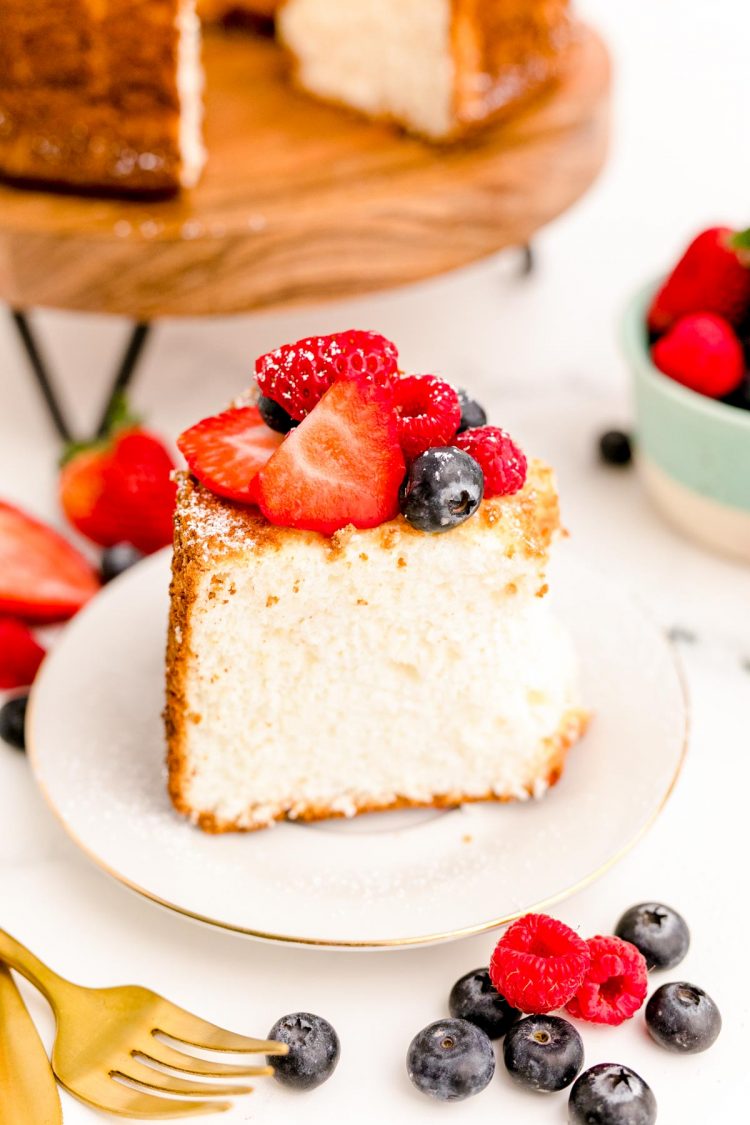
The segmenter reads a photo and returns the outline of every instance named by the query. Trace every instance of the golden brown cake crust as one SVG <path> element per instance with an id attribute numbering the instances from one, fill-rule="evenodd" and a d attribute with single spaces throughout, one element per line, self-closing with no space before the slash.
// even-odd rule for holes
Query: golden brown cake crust
<path id="1" fill-rule="evenodd" d="M 180 107 L 177 78 L 179 0 L 24 0 L 0 0 L 0 175 L 22 181 L 43 181 L 54 185 L 139 193 L 167 193 L 179 189 L 181 165 L 179 138 Z"/>
<path id="2" fill-rule="evenodd" d="M 195 812 L 187 798 L 189 776 L 185 749 L 187 724 L 192 721 L 186 687 L 188 668 L 196 657 L 191 644 L 191 613 L 201 578 L 213 572 L 216 562 L 251 549 L 259 553 L 278 550 L 288 535 L 325 539 L 317 534 L 271 526 L 257 509 L 224 500 L 207 491 L 187 473 L 177 473 L 178 488 L 167 647 L 167 686 L 165 716 L 169 794 L 176 809 L 209 833 L 254 830 L 238 822 L 220 821 L 213 815 Z M 512 529 L 513 549 L 521 550 L 525 558 L 545 561 L 554 536 L 560 529 L 558 498 L 552 468 L 537 460 L 530 462 L 526 485 L 519 494 L 485 500 L 475 518 L 489 527 Z M 536 785 L 553 786 L 560 777 L 569 748 L 584 734 L 589 715 L 579 708 L 566 713 L 558 731 L 547 742 L 547 774 L 535 780 Z M 360 806 L 357 813 L 421 807 L 453 807 L 464 802 L 481 800 L 508 802 L 518 796 L 490 793 L 481 798 L 452 793 L 439 795 L 422 805 L 401 796 L 386 804 Z M 400 517 L 366 533 L 376 536 L 377 548 L 396 551 L 405 536 L 421 535 Z M 295 819 L 315 820 L 341 816 L 340 811 L 311 805 L 301 810 Z M 345 528 L 327 540 L 332 563 L 355 529 Z"/>
<path id="3" fill-rule="evenodd" d="M 452 35 L 456 71 L 454 109 L 458 130 L 465 130 L 513 109 L 557 77 L 563 56 L 571 37 L 570 0 L 454 0 Z"/>

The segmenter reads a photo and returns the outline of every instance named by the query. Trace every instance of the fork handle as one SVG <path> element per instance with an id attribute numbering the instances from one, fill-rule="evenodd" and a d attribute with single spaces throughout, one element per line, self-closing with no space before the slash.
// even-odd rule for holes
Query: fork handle
<path id="1" fill-rule="evenodd" d="M 18 971 L 42 992 L 51 1004 L 53 1002 L 53 996 L 65 982 L 38 958 L 8 933 L 0 929 L 0 960 Z"/>

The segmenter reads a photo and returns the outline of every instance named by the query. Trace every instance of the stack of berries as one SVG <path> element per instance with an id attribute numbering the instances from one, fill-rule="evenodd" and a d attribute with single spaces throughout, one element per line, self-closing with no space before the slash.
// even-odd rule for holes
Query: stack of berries
<path id="1" fill-rule="evenodd" d="M 485 411 L 462 392 L 433 375 L 402 375 L 395 346 L 379 334 L 351 330 L 342 334 L 305 339 L 262 356 L 256 361 L 257 400 L 204 420 L 183 434 L 178 442 L 191 471 L 208 490 L 236 502 L 257 505 L 271 524 L 332 534 L 349 524 L 362 529 L 377 526 L 401 514 L 421 532 L 446 532 L 475 514 L 482 498 L 514 493 L 524 486 L 527 466 L 525 457 L 502 428 L 486 425 Z"/>

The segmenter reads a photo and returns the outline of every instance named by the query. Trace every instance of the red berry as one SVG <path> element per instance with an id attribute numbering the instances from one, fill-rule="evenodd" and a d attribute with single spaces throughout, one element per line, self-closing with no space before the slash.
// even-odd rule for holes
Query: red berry
<path id="1" fill-rule="evenodd" d="M 512 924 L 498 942 L 490 962 L 490 977 L 494 986 L 512 1006 L 528 1013 L 543 1014 L 564 1006 L 570 1001 L 580 987 L 589 969 L 591 957 L 587 944 L 571 929 L 559 921 L 543 914 L 528 914 Z"/>
<path id="2" fill-rule="evenodd" d="M 484 498 L 501 495 L 508 495 L 518 492 L 524 485 L 527 473 L 527 460 L 524 454 L 505 431 L 496 426 L 484 426 L 479 428 L 466 430 L 456 437 L 454 444 L 466 452 L 478 462 L 483 470 L 485 479 Z"/>
<path id="3" fill-rule="evenodd" d="M 648 315 L 648 328 L 653 333 L 665 333 L 680 317 L 694 313 L 715 313 L 735 324 L 739 323 L 750 306 L 750 269 L 744 264 L 732 242 L 735 232 L 725 227 L 715 227 L 704 231 L 692 241 L 671 274 L 653 299 Z"/>
<path id="4" fill-rule="evenodd" d="M 256 503 L 257 478 L 260 471 L 284 439 L 283 435 L 271 430 L 262 419 L 256 405 L 229 410 L 201 421 L 181 435 L 177 443 L 187 462 L 191 472 L 211 491 L 221 496 L 247 503 Z"/>
<path id="5" fill-rule="evenodd" d="M 373 527 L 393 518 L 398 512 L 398 494 L 405 472 L 405 465 L 398 439 L 398 429 L 390 395 L 366 380 L 348 379 L 334 384 L 315 409 L 297 428 L 292 430 L 261 472 L 259 478 L 259 504 L 267 519 L 274 524 L 317 531 L 329 535 L 349 524 L 359 528 Z"/>
<path id="6" fill-rule="evenodd" d="M 461 408 L 457 392 L 448 384 L 433 376 L 410 376 L 397 380 L 394 386 L 394 404 L 398 417 L 401 447 L 407 460 L 412 461 L 431 447 L 448 445 L 452 442 L 461 420 Z"/>
<path id="7" fill-rule="evenodd" d="M 730 394 L 743 382 L 745 367 L 744 353 L 740 342 L 731 325 L 725 320 L 713 314 L 694 314 L 683 318 L 653 346 L 651 355 L 655 366 L 671 378 L 698 393 L 717 398 Z"/>
<path id="8" fill-rule="evenodd" d="M 171 478 L 175 463 L 159 438 L 143 430 L 135 429 L 120 434 L 115 440 L 111 459 L 105 471 L 104 499 L 114 514 L 119 531 L 118 542 L 127 542 L 146 555 L 172 543 L 176 485 Z"/>
<path id="9" fill-rule="evenodd" d="M 586 941 L 591 957 L 591 966 L 582 984 L 567 1006 L 567 1011 L 576 1018 L 598 1023 L 617 1025 L 632 1017 L 644 1002 L 647 991 L 647 964 L 642 954 L 633 944 L 613 936 L 597 936 Z"/>
<path id="10" fill-rule="evenodd" d="M 33 681 L 37 671 L 45 655 L 45 651 L 37 642 L 28 627 L 21 621 L 7 617 L 0 617 L 0 690 L 9 690 L 29 686 Z"/>
<path id="11" fill-rule="evenodd" d="M 150 553 L 170 543 L 176 491 L 171 475 L 175 463 L 160 438 L 131 423 L 98 443 L 74 452 L 62 469 L 59 485 L 60 502 L 69 521 L 78 531 L 103 548 L 122 542 L 130 543 L 143 553 Z"/>
<path id="12" fill-rule="evenodd" d="M 325 336 L 307 338 L 290 345 L 284 345 L 256 360 L 256 379 L 263 395 L 277 402 L 297 421 L 306 417 L 330 386 L 339 379 L 361 377 L 388 388 L 398 373 L 398 353 L 395 345 L 379 334 L 356 330 Z"/>
<path id="13" fill-rule="evenodd" d="M 66 620 L 81 608 L 99 589 L 99 581 L 92 567 L 76 550 L 54 531 L 10 505 L 0 501 L 0 612 L 31 621 L 49 622 Z"/>

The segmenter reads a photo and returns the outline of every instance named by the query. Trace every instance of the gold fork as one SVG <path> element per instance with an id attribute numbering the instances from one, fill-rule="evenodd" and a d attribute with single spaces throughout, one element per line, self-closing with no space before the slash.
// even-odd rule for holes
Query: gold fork
<path id="1" fill-rule="evenodd" d="M 135 985 L 93 990 L 62 979 L 7 933 L 0 929 L 0 960 L 19 971 L 45 995 L 56 1017 L 56 1034 L 52 1054 L 52 1068 L 59 1082 L 74 1096 L 98 1109 L 133 1118 L 178 1118 L 222 1111 L 232 1103 L 198 1100 L 179 1101 L 157 1095 L 166 1094 L 195 1099 L 249 1093 L 251 1086 L 215 1084 L 171 1076 L 157 1067 L 166 1067 L 193 1076 L 226 1078 L 273 1074 L 272 1067 L 207 1061 L 165 1043 L 163 1036 L 185 1045 L 214 1051 L 282 1055 L 289 1049 L 284 1044 L 242 1036 L 222 1029 L 187 1012 L 147 989 Z"/>
<path id="2" fill-rule="evenodd" d="M 5 1125 L 63 1125 L 62 1110 L 55 1080 L 43 1045 L 9 971 L 0 963 L 0 1122 Z"/>

